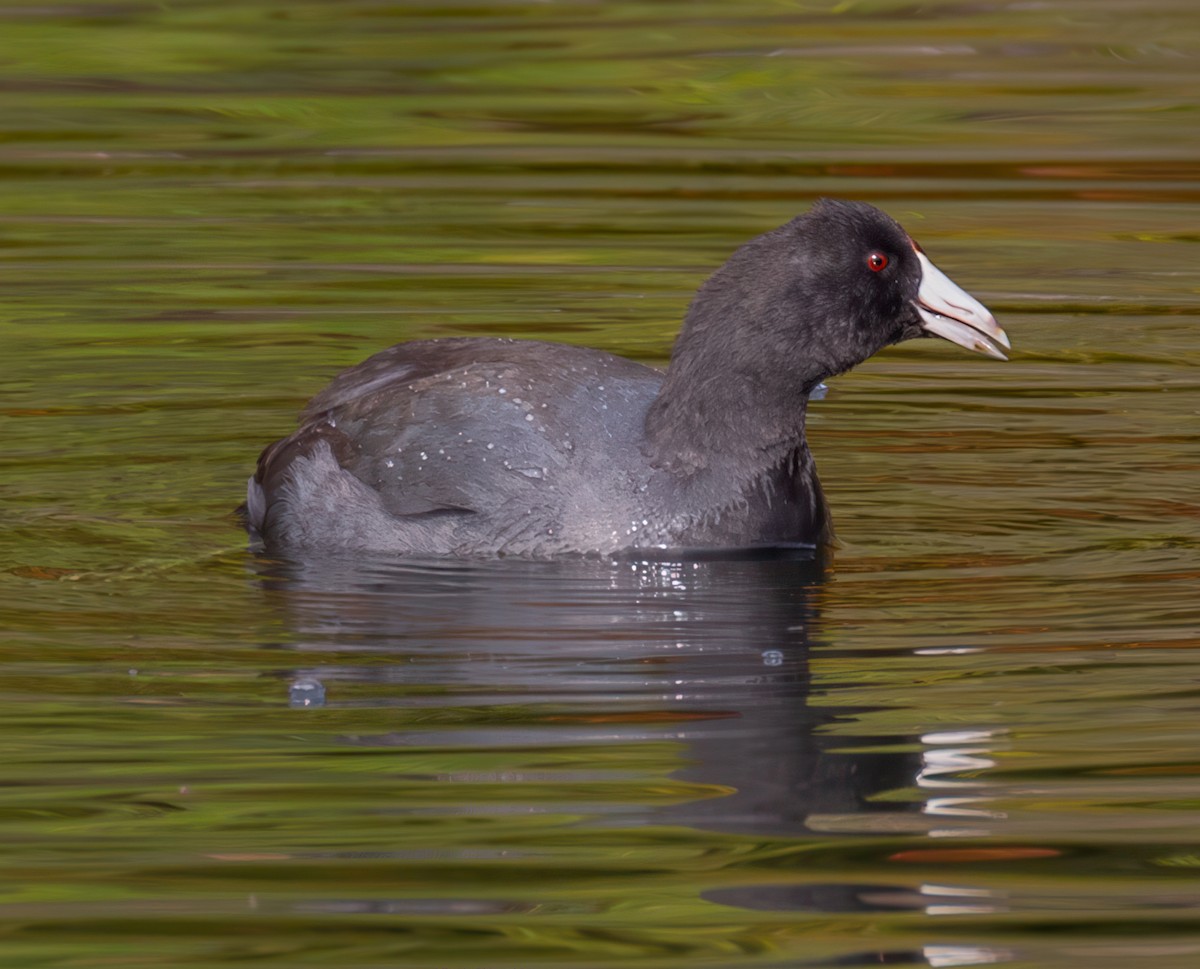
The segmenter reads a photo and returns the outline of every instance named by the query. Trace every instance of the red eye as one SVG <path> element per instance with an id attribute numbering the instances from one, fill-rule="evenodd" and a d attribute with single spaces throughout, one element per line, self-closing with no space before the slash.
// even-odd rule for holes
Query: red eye
<path id="1" fill-rule="evenodd" d="M 887 266 L 889 261 L 886 255 L 878 251 L 873 251 L 867 258 L 867 264 L 871 271 L 876 272 L 880 272 Z"/>

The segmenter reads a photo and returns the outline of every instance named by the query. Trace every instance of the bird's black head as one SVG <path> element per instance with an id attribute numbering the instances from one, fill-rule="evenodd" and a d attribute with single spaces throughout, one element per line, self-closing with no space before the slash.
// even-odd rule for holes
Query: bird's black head
<path id="1" fill-rule="evenodd" d="M 780 354 L 808 384 L 851 368 L 887 345 L 918 336 L 938 335 L 964 346 L 1003 357 L 994 344 L 1009 345 L 987 310 L 939 271 L 897 221 L 867 203 L 821 199 L 810 211 L 742 246 L 701 289 L 689 314 L 687 328 L 728 330 L 721 342 L 738 343 L 745 354 Z"/>
<path id="2" fill-rule="evenodd" d="M 915 336 L 939 336 L 965 347 L 1004 359 L 999 347 L 1010 345 L 988 310 L 939 271 L 896 220 L 866 203 L 821 199 L 806 213 L 740 247 L 698 291 L 678 338 L 662 392 L 646 420 L 652 436 L 680 438 L 684 426 L 728 427 L 727 436 L 738 433 L 739 419 L 732 407 L 757 416 L 764 426 L 762 436 L 787 436 L 801 426 L 808 392 L 824 378 L 848 370 L 884 347 Z"/>
<path id="3" fill-rule="evenodd" d="M 822 199 L 808 212 L 770 234 L 772 248 L 780 243 L 789 271 L 783 291 L 778 294 L 807 353 L 818 356 L 823 377 L 848 369 L 883 347 L 918 334 L 920 322 L 915 306 L 923 272 L 911 238 L 895 220 L 866 203 Z"/>

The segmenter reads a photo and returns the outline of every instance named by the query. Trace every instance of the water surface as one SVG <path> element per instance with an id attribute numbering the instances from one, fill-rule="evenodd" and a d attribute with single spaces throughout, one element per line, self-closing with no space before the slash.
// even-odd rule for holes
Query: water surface
<path id="1" fill-rule="evenodd" d="M 1200 776 L 1197 708 L 1200 634 L 1200 184 L 1195 111 L 1200 16 L 1189 2 L 921 3 L 134 3 L 0 9 L 0 522 L 1 966 L 542 966 L 589 967 L 953 965 L 1193 967 L 1200 956 Z M 256 455 L 336 370 L 402 338 L 500 334 L 584 343 L 661 364 L 694 287 L 740 242 L 793 216 L 821 194 L 868 199 L 897 216 L 947 272 L 995 310 L 1017 349 L 1005 365 L 929 340 L 892 349 L 835 382 L 810 415 L 810 435 L 842 543 L 830 561 L 562 562 L 269 561 L 251 554 L 232 514 Z"/>

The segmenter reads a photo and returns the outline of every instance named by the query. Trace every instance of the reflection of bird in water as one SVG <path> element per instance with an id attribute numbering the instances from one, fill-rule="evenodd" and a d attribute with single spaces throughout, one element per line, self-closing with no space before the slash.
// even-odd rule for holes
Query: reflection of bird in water
<path id="1" fill-rule="evenodd" d="M 372 724 L 394 711 L 394 727 L 343 733 L 346 746 L 385 751 L 387 778 L 398 794 L 371 812 L 405 830 L 420 825 L 423 894 L 400 890 L 394 899 L 330 899 L 329 910 L 442 915 L 531 913 L 528 891 L 477 898 L 461 894 L 459 864 L 512 857 L 535 884 L 543 855 L 556 880 L 564 875 L 553 859 L 566 850 L 586 868 L 570 881 L 575 898 L 586 897 L 592 886 L 624 882 L 635 897 L 644 865 L 675 883 L 688 870 L 693 893 L 738 920 L 748 911 L 831 915 L 990 905 L 987 891 L 904 879 L 854 876 L 853 852 L 871 852 L 880 832 L 920 832 L 927 824 L 919 799 L 879 800 L 881 794 L 914 789 L 922 763 L 910 738 L 887 737 L 869 753 L 874 737 L 839 737 L 825 730 L 855 711 L 836 705 L 836 689 L 812 696 L 809 657 L 820 636 L 824 570 L 817 560 L 713 559 L 702 561 L 415 562 L 391 559 L 259 563 L 264 592 L 290 625 L 296 658 L 319 651 L 325 662 L 294 670 L 300 693 L 351 713 L 369 692 Z M 867 945 L 843 964 L 906 962 L 939 966 L 991 961 L 994 951 L 954 945 L 880 950 Z M 689 861 L 676 873 L 669 859 L 680 850 Z"/>
<path id="2" fill-rule="evenodd" d="M 369 562 L 324 559 L 294 565 L 264 564 L 261 578 L 305 649 L 345 651 L 345 662 L 300 671 L 301 700 L 324 688 L 336 705 L 339 681 L 359 680 L 396 685 L 395 706 L 417 703 L 473 710 L 468 724 L 442 730 L 419 724 L 384 735 L 356 737 L 352 743 L 395 747 L 446 746 L 496 752 L 529 747 L 577 747 L 590 750 L 589 763 L 572 772 L 573 784 L 629 774 L 628 752 L 653 748 L 655 769 L 669 774 L 670 805 L 646 804 L 640 795 L 596 810 L 621 816 L 621 824 L 670 824 L 769 835 L 808 833 L 810 817 L 870 811 L 876 793 L 912 785 L 919 764 L 912 754 L 845 752 L 819 729 L 852 710 L 810 706 L 809 652 L 819 621 L 822 567 L 813 560 L 565 561 L 551 563 Z M 355 662 L 363 651 L 373 657 L 370 666 Z M 506 772 L 506 781 L 520 782 L 520 770 Z"/>

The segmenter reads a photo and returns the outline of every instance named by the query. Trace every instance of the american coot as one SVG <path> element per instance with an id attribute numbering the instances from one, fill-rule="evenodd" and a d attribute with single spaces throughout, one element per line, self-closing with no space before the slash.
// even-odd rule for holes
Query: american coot
<path id="1" fill-rule="evenodd" d="M 284 550 L 362 550 L 460 556 L 616 553 L 629 549 L 820 545 L 833 539 L 828 511 L 805 438 L 805 414 L 810 392 L 825 378 L 847 370 L 889 344 L 930 334 L 1003 360 L 1009 341 L 986 308 L 943 275 L 895 220 L 865 203 L 821 199 L 810 211 L 744 245 L 701 287 L 687 313 L 666 373 L 598 350 L 540 342 L 499 339 L 446 339 L 401 343 L 341 373 L 304 410 L 298 431 L 266 448 L 248 485 L 246 523 L 272 547 Z"/>

